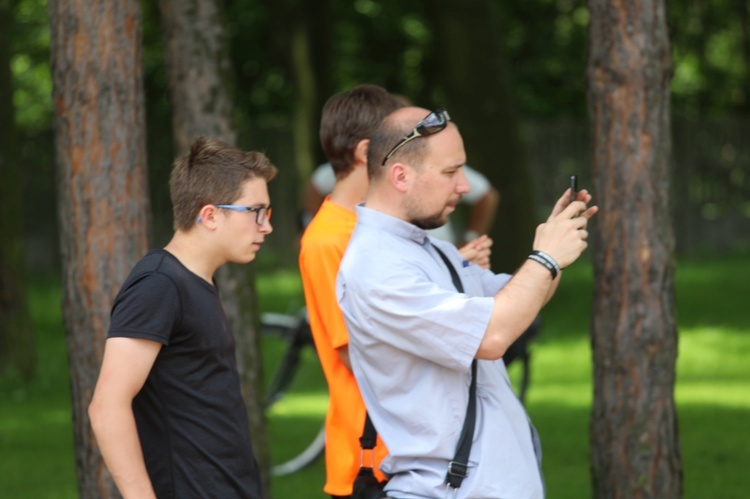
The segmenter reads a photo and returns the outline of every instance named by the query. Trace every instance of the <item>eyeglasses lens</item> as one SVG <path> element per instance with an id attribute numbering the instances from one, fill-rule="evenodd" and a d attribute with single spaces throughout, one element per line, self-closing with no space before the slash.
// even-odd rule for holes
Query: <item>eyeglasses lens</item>
<path id="1" fill-rule="evenodd" d="M 256 222 L 259 226 L 263 224 L 267 221 L 270 221 L 271 217 L 272 211 L 271 207 L 266 207 L 264 208 L 259 208 L 256 214 Z"/>
<path id="2" fill-rule="evenodd" d="M 423 135 L 429 135 L 434 134 L 444 129 L 447 125 L 447 123 L 450 119 L 447 112 L 443 109 L 438 109 L 427 116 L 419 125 L 418 130 Z"/>
<path id="3" fill-rule="evenodd" d="M 416 138 L 432 135 L 445 129 L 450 118 L 447 112 L 442 107 L 429 114 L 422 120 L 418 123 L 416 127 L 392 148 L 384 158 L 382 162 L 383 165 L 400 148 L 410 141 Z"/>

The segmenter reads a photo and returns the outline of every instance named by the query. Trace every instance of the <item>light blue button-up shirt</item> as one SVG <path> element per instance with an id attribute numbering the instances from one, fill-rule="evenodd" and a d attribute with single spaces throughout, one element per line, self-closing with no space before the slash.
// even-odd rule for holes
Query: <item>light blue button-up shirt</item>
<path id="1" fill-rule="evenodd" d="M 374 425 L 390 451 L 380 468 L 391 478 L 386 489 L 391 498 L 445 498 L 447 465 L 453 458 L 466 413 L 471 377 L 471 365 L 488 325 L 496 294 L 511 278 L 506 274 L 494 274 L 475 265 L 466 265 L 453 245 L 431 238 L 421 229 L 409 223 L 359 205 L 357 211 L 358 222 L 340 267 L 336 291 L 350 334 L 349 352 L 354 373 Z M 476 427 L 469 463 L 469 474 L 458 491 L 457 498 L 543 498 L 544 492 L 539 465 L 540 454 L 535 433 L 521 404 L 513 391 L 503 361 L 478 361 Z M 457 292 L 447 268 L 433 246 L 438 246 L 449 258 L 460 276 L 465 293 Z"/>

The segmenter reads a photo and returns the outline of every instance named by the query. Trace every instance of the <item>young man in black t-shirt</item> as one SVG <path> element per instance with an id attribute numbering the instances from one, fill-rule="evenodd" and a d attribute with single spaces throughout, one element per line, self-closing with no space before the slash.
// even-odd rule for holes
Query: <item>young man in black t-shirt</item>
<path id="1" fill-rule="evenodd" d="M 150 251 L 134 268 L 115 300 L 101 371 L 89 410 L 92 426 L 106 464 L 124 498 L 261 498 L 260 479 L 251 446 L 246 408 L 241 397 L 234 342 L 213 277 L 216 270 L 226 262 L 247 263 L 253 260 L 263 241 L 272 230 L 269 220 L 271 213 L 267 184 L 276 174 L 275 168 L 262 153 L 240 151 L 219 141 L 199 138 L 191 146 L 189 152 L 175 163 L 170 182 L 175 234 L 165 248 Z"/>

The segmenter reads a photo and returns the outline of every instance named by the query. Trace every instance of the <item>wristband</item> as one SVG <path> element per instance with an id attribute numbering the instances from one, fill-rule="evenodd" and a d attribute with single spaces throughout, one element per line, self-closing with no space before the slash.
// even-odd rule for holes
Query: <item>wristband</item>
<path id="1" fill-rule="evenodd" d="M 553 280 L 556 278 L 560 271 L 560 268 L 556 261 L 550 256 L 544 252 L 535 250 L 528 256 L 528 258 L 542 265 L 550 271 Z"/>
<path id="2" fill-rule="evenodd" d="M 543 258 L 553 265 L 557 273 L 561 273 L 561 269 L 558 263 L 548 254 L 542 251 L 538 250 L 535 250 L 531 252 Z"/>

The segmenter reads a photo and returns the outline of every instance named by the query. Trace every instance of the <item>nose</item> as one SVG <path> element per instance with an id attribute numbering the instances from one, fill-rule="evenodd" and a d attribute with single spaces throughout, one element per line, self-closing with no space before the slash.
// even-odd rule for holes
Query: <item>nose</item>
<path id="1" fill-rule="evenodd" d="M 270 234 L 273 230 L 273 228 L 271 224 L 270 219 L 267 218 L 260 226 L 260 232 L 264 233 L 265 234 Z"/>
<path id="2" fill-rule="evenodd" d="M 464 168 L 460 168 L 457 176 L 456 193 L 461 194 L 465 194 L 470 192 L 470 186 L 467 178 L 463 169 Z"/>

